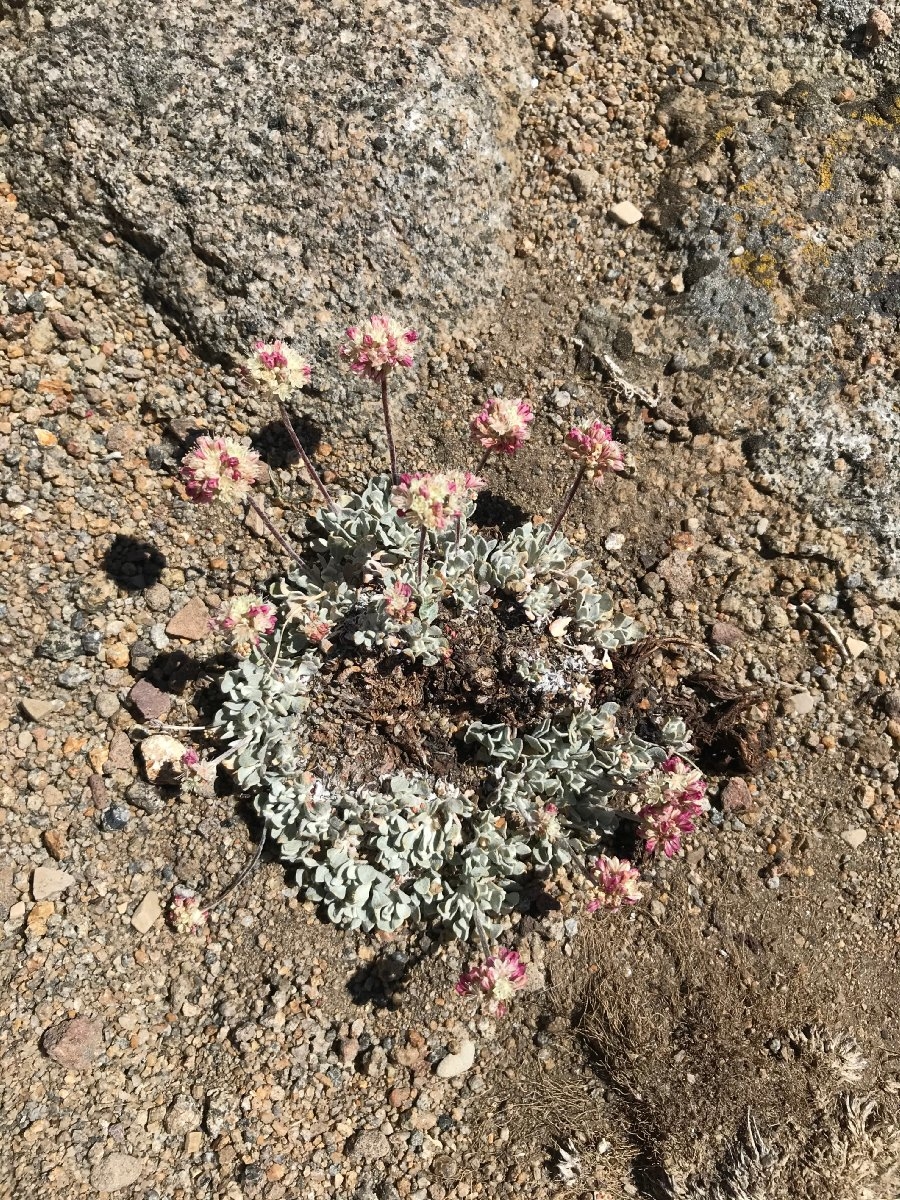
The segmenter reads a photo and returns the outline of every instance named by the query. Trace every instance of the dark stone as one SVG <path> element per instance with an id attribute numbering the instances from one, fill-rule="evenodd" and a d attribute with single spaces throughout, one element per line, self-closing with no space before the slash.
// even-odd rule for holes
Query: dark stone
<path id="1" fill-rule="evenodd" d="M 52 622 L 46 635 L 39 644 L 36 651 L 38 656 L 57 662 L 63 662 L 72 660 L 82 654 L 82 641 L 78 632 L 58 622 Z"/>
<path id="2" fill-rule="evenodd" d="M 99 655 L 103 640 L 100 632 L 95 630 L 87 630 L 81 634 L 81 644 L 82 652 L 88 656 L 95 657 Z"/>
<path id="3" fill-rule="evenodd" d="M 130 812 L 125 806 L 116 804 L 109 807 L 103 812 L 101 820 L 101 825 L 104 831 L 113 832 L 118 832 L 124 830 L 128 825 L 130 818 Z"/>

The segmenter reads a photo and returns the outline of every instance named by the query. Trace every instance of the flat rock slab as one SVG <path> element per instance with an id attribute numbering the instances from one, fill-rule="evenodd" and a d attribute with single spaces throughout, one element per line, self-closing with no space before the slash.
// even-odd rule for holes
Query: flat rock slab
<path id="1" fill-rule="evenodd" d="M 656 567 L 656 571 L 667 584 L 672 595 L 676 597 L 688 596 L 694 588 L 694 577 L 690 562 L 690 556 L 682 551 L 676 551 L 660 562 Z"/>
<path id="2" fill-rule="evenodd" d="M 131 924 L 138 933 L 146 933 L 156 922 L 162 914 L 162 908 L 159 895 L 154 891 L 150 891 L 144 897 L 131 917 Z"/>
<path id="3" fill-rule="evenodd" d="M 468 1071 L 474 1065 L 476 1048 L 474 1042 L 467 1040 L 462 1042 L 456 1052 L 445 1056 L 438 1065 L 436 1069 L 437 1076 L 442 1079 L 451 1079 Z"/>
<path id="4" fill-rule="evenodd" d="M 793 695 L 785 702 L 784 707 L 786 713 L 790 715 L 800 716 L 807 715 L 813 711 L 816 705 L 816 699 L 809 691 L 802 691 Z"/>
<path id="5" fill-rule="evenodd" d="M 731 647 L 735 647 L 746 641 L 746 634 L 738 627 L 728 622 L 722 621 L 714 621 L 710 628 L 710 639 L 716 645 Z"/>
<path id="6" fill-rule="evenodd" d="M 171 710 L 173 698 L 153 685 L 147 680 L 139 680 L 131 689 L 128 696 L 129 702 L 143 720 L 156 720 L 163 721 Z M 190 636 L 182 633 L 177 636 Z M 205 615 L 206 606 L 202 605 Z M 208 630 L 208 615 L 206 621 Z"/>
<path id="7" fill-rule="evenodd" d="M 90 1183 L 99 1192 L 114 1192 L 133 1185 L 140 1177 L 143 1170 L 142 1160 L 126 1153 L 117 1152 L 105 1156 L 91 1171 Z"/>
<path id="8" fill-rule="evenodd" d="M 366 1130 L 353 1135 L 347 1145 L 347 1156 L 354 1161 L 367 1163 L 387 1158 L 391 1152 L 390 1142 L 383 1132 L 376 1130 Z"/>
<path id="9" fill-rule="evenodd" d="M 171 618 L 166 627 L 166 632 L 169 636 L 182 638 L 188 640 L 201 640 L 210 635 L 210 616 L 206 604 L 200 599 L 195 597 L 186 604 Z"/>
<path id="10" fill-rule="evenodd" d="M 97 1018 L 79 1016 L 56 1025 L 47 1030 L 43 1036 L 41 1045 L 48 1057 L 67 1069 L 82 1070 L 88 1067 L 103 1049 L 103 1023 Z"/>
<path id="11" fill-rule="evenodd" d="M 611 207 L 609 211 L 610 216 L 619 224 L 625 227 L 631 226 L 638 223 L 643 217 L 642 211 L 630 201 L 623 201 Z"/>
<path id="12" fill-rule="evenodd" d="M 36 902 L 55 898 L 61 895 L 76 882 L 75 877 L 60 869 L 45 867 L 39 867 L 34 870 L 32 878 L 32 894 Z"/>
<path id="13" fill-rule="evenodd" d="M 21 707 L 25 714 L 32 720 L 38 722 L 43 720 L 53 712 L 54 706 L 53 702 L 37 698 L 26 698 L 20 701 Z"/>

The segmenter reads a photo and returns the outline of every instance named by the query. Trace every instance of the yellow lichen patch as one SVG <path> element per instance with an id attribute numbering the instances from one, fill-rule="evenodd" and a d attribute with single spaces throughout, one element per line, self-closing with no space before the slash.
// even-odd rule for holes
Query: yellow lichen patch
<path id="1" fill-rule="evenodd" d="M 741 255 L 730 260 L 735 270 L 746 277 L 755 285 L 769 291 L 773 290 L 778 282 L 779 268 L 774 255 L 769 251 L 764 251 L 758 254 L 748 251 Z"/>
<path id="2" fill-rule="evenodd" d="M 878 114 L 873 112 L 865 112 L 862 116 L 862 122 L 868 127 L 890 127 L 892 123 Z"/>
<path id="3" fill-rule="evenodd" d="M 829 137 L 826 143 L 826 148 L 819 167 L 819 192 L 826 192 L 830 190 L 833 184 L 833 176 L 835 161 L 840 151 L 846 147 L 851 140 L 852 136 L 849 130 L 843 130 Z"/>
<path id="4" fill-rule="evenodd" d="M 716 131 L 714 135 L 714 140 L 717 146 L 734 132 L 734 126 L 730 125 L 727 125 Z"/>
<path id="5" fill-rule="evenodd" d="M 802 246 L 800 252 L 803 259 L 811 266 L 827 267 L 830 262 L 830 256 L 825 246 L 818 242 L 812 241 L 807 241 Z"/>

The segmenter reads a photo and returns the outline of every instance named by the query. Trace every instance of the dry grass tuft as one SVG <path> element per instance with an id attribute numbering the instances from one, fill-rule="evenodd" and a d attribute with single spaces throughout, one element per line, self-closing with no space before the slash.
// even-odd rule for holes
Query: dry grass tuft
<path id="1" fill-rule="evenodd" d="M 591 1150 L 613 1142 L 610 1152 L 596 1156 L 594 1183 L 618 1199 L 627 1180 L 648 1198 L 701 1200 L 897 1200 L 900 1194 L 900 1140 L 885 1048 L 885 1031 L 893 1027 L 898 994 L 896 966 L 872 948 L 845 941 L 833 911 L 806 898 L 802 911 L 757 894 L 754 911 L 736 896 L 724 902 L 703 929 L 684 895 L 669 897 L 669 915 L 657 926 L 647 913 L 625 921 L 601 921 L 584 932 L 577 957 L 552 979 L 555 1018 L 546 1018 L 551 1028 L 568 1030 L 553 1043 L 549 1070 L 546 1052 L 520 1067 L 517 1087 L 507 1098 L 506 1115 L 521 1134 L 557 1144 L 573 1136 L 586 1167 Z"/>

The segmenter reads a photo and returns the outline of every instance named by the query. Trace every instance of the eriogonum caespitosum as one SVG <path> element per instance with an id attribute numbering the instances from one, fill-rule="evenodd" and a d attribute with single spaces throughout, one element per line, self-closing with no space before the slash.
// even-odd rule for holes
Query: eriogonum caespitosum
<path id="1" fill-rule="evenodd" d="M 708 809 L 709 803 L 705 796 L 706 784 L 700 771 L 692 767 L 677 755 L 670 755 L 661 765 L 661 769 L 668 777 L 665 784 L 666 791 L 681 807 L 696 817 Z"/>
<path id="2" fill-rule="evenodd" d="M 442 473 L 416 473 L 403 474 L 391 494 L 392 503 L 406 520 L 423 530 L 441 531 L 461 512 L 465 496 L 459 482 Z"/>
<path id="3" fill-rule="evenodd" d="M 695 827 L 692 814 L 686 811 L 676 803 L 647 804 L 639 812 L 640 822 L 639 835 L 643 839 L 646 851 L 650 854 L 654 854 L 661 850 L 667 859 L 675 856 L 681 850 L 682 836 L 693 831 Z"/>
<path id="4" fill-rule="evenodd" d="M 302 387 L 310 380 L 311 368 L 308 362 L 296 351 L 278 339 L 270 343 L 258 339 L 253 346 L 253 352 L 246 362 L 246 368 L 251 377 L 266 387 L 281 400 L 287 399 L 292 392 Z"/>
<path id="5" fill-rule="evenodd" d="M 474 996 L 486 999 L 488 1011 L 499 1018 L 507 1014 L 509 1002 L 518 990 L 522 989 L 526 982 L 526 967 L 517 952 L 500 946 L 497 951 L 482 962 L 476 964 L 463 974 L 456 985 L 455 991 L 462 996 Z"/>
<path id="6" fill-rule="evenodd" d="M 167 922 L 178 934 L 200 934 L 208 923 L 208 912 L 203 908 L 199 897 L 190 889 L 179 885 L 175 887 L 167 908 L 166 915 Z"/>
<path id="7" fill-rule="evenodd" d="M 248 653 L 251 648 L 258 645 L 261 637 L 272 633 L 277 623 L 277 611 L 274 605 L 255 595 L 243 595 L 234 598 L 223 604 L 211 620 L 211 626 L 215 629 L 227 632 L 230 636 L 235 650 L 242 655 Z"/>
<path id="8" fill-rule="evenodd" d="M 600 421 L 596 420 L 582 429 L 573 426 L 566 435 L 565 446 L 568 454 L 584 468 L 585 476 L 599 484 L 607 470 L 623 471 L 625 464 L 623 447 L 613 439 L 611 428 Z"/>
<path id="9" fill-rule="evenodd" d="M 603 895 L 591 901 L 585 906 L 590 913 L 602 908 L 619 909 L 624 905 L 638 902 L 642 897 L 638 885 L 639 871 L 631 866 L 630 862 L 611 856 L 601 855 L 589 864 L 589 873 Z"/>
<path id="10" fill-rule="evenodd" d="M 395 581 L 391 587 L 384 593 L 385 610 L 388 616 L 402 622 L 408 621 L 415 614 L 415 604 L 412 598 L 412 588 L 410 584 L 400 581 Z"/>
<path id="11" fill-rule="evenodd" d="M 534 419 L 534 413 L 530 405 L 524 400 L 511 398 L 491 397 L 485 401 L 484 408 L 471 419 L 470 429 L 473 440 L 487 452 L 506 454 L 514 454 L 530 436 L 530 425 Z"/>
<path id="12" fill-rule="evenodd" d="M 232 503 L 245 499 L 260 475 L 260 459 L 258 454 L 250 448 L 249 441 L 226 437 L 200 436 L 182 461 L 180 473 L 185 485 L 185 490 L 190 499 L 199 503 L 221 502 Z"/>
<path id="13" fill-rule="evenodd" d="M 351 326 L 346 329 L 346 340 L 339 350 L 352 371 L 377 380 L 385 373 L 399 367 L 410 368 L 413 364 L 413 349 L 419 338 L 417 331 L 411 328 L 404 328 L 397 320 L 385 315 L 375 315 L 358 326 Z"/>

